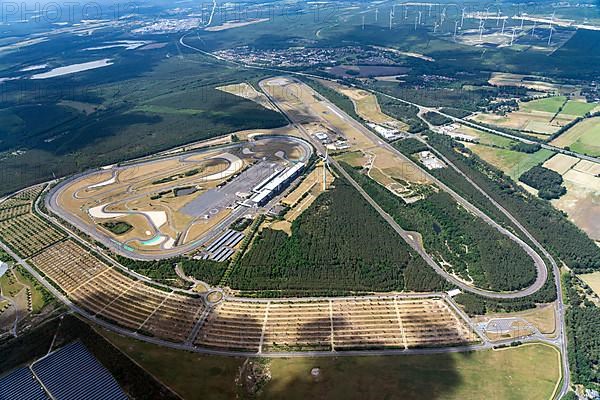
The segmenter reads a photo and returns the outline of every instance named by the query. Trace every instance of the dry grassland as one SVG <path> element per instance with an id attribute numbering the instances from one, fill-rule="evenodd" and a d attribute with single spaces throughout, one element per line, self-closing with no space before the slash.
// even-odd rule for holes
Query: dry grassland
<path id="1" fill-rule="evenodd" d="M 365 120 L 376 124 L 390 126 L 401 130 L 405 130 L 409 127 L 402 122 L 395 119 L 387 115 L 382 112 L 376 96 L 364 90 L 353 88 L 328 81 L 318 80 L 321 84 L 334 90 L 351 99 L 357 114 Z"/>
<path id="2" fill-rule="evenodd" d="M 579 275 L 577 276 L 581 279 L 599 296 L 600 296 L 600 272 L 596 272 L 592 273 Z"/>

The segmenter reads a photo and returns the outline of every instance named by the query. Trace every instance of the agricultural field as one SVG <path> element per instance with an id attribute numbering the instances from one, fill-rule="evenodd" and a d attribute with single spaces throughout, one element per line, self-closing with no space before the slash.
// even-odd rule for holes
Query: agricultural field
<path id="1" fill-rule="evenodd" d="M 469 353 L 414 356 L 309 358 L 290 358 L 265 360 L 263 366 L 270 377 L 261 387 L 260 393 L 250 391 L 236 379 L 241 375 L 250 375 L 249 361 L 243 358 L 208 356 L 165 348 L 121 336 L 109 332 L 99 331 L 111 342 L 184 398 L 212 398 L 220 400 L 249 396 L 265 400 L 285 398 L 296 399 L 316 398 L 339 399 L 378 399 L 399 396 L 408 400 L 424 399 L 477 400 L 482 398 L 549 399 L 559 378 L 559 365 L 556 350 L 544 345 L 530 345 L 498 351 L 486 351 Z M 321 379 L 315 380 L 309 373 L 314 367 L 321 370 Z M 486 379 L 490 372 L 494 370 L 494 379 Z M 547 368 L 535 368 L 544 364 Z"/>
<path id="2" fill-rule="evenodd" d="M 509 148 L 500 148 L 489 146 L 482 144 L 469 144 L 468 147 L 477 155 L 487 162 L 502 170 L 513 179 L 516 180 L 524 173 L 534 166 L 541 164 L 554 155 L 551 150 L 542 149 L 532 154 L 516 151 Z"/>
<path id="3" fill-rule="evenodd" d="M 576 152 L 593 156 L 600 156 L 600 116 L 583 120 L 551 142 L 552 145 L 559 147 L 568 148 Z"/>
<path id="4" fill-rule="evenodd" d="M 593 240 L 600 242 L 600 195 L 600 164 L 570 156 L 559 154 L 545 162 L 543 166 L 560 174 L 563 178 L 567 193 L 558 199 L 551 202 L 557 208 L 567 213 L 569 219 L 585 232 Z"/>
<path id="5" fill-rule="evenodd" d="M 518 130 L 531 135 L 544 139 L 560 130 L 563 127 L 579 117 L 582 117 L 599 105 L 595 103 L 589 103 L 579 100 L 570 100 L 565 96 L 554 96 L 549 98 L 538 99 L 527 102 L 519 102 L 519 111 L 514 111 L 505 115 L 501 115 L 489 113 L 479 113 L 471 118 L 475 121 L 507 128 Z"/>
<path id="6" fill-rule="evenodd" d="M 218 305 L 205 322 L 196 340 L 197 345 L 229 349 L 252 351 L 262 351 L 345 350 L 379 348 L 412 348 L 472 343 L 479 339 L 443 299 L 435 298 L 399 298 L 392 296 L 373 298 L 355 298 L 305 302 L 298 300 L 245 301 L 229 299 Z"/>

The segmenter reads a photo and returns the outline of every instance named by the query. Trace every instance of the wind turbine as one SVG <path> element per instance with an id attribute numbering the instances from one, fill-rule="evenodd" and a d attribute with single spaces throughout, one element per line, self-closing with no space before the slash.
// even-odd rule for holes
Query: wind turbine
<path id="1" fill-rule="evenodd" d="M 404 18 L 407 19 L 408 15 L 408 5 L 405 5 L 405 13 Z"/>
<path id="2" fill-rule="evenodd" d="M 455 22 L 454 35 L 453 35 L 455 42 L 456 40 L 457 32 L 458 28 L 458 24 L 459 22 L 457 19 Z"/>
<path id="3" fill-rule="evenodd" d="M 548 46 L 551 46 L 552 36 L 553 32 L 555 29 L 551 23 L 550 26 L 550 32 L 548 42 Z"/>
<path id="4" fill-rule="evenodd" d="M 512 29 L 512 35 L 510 44 L 511 48 L 514 42 L 515 36 L 515 34 L 517 29 L 518 28 L 514 27 Z"/>
<path id="5" fill-rule="evenodd" d="M 524 24 L 524 17 L 525 16 L 521 15 L 521 22 L 520 29 L 523 30 Z"/>
<path id="6" fill-rule="evenodd" d="M 431 17 L 432 8 L 433 4 L 429 4 L 428 18 L 429 17 Z"/>
<path id="7" fill-rule="evenodd" d="M 499 10 L 498 9 L 496 21 L 497 22 L 496 26 L 499 26 L 500 19 L 501 15 L 501 11 Z"/>
<path id="8" fill-rule="evenodd" d="M 418 20 L 419 25 L 421 25 L 422 17 L 422 11 L 419 11 Z"/>
<path id="9" fill-rule="evenodd" d="M 482 41 L 482 37 L 485 23 L 483 19 L 484 18 L 480 18 L 479 33 L 479 40 Z"/>
<path id="10" fill-rule="evenodd" d="M 389 20 L 389 29 L 392 30 L 394 14 L 393 11 L 390 11 Z"/>
<path id="11" fill-rule="evenodd" d="M 549 36 L 548 45 L 549 47 L 551 45 L 552 35 L 554 30 L 555 30 L 553 26 L 553 22 L 555 15 L 555 11 L 554 11 L 551 18 L 550 27 L 550 32 Z"/>
<path id="12" fill-rule="evenodd" d="M 365 28 L 365 17 L 363 14 L 362 19 L 362 29 L 364 32 Z"/>
<path id="13" fill-rule="evenodd" d="M 415 16 L 415 31 L 417 30 L 418 18 L 418 16 Z"/>
<path id="14" fill-rule="evenodd" d="M 323 191 L 327 190 L 326 189 L 326 172 L 329 167 L 328 151 L 327 147 L 326 150 L 323 161 Z"/>
<path id="15" fill-rule="evenodd" d="M 461 24 L 460 22 L 461 29 L 462 29 L 464 25 L 465 13 L 466 8 L 463 8 L 462 11 L 461 20 Z"/>
<path id="16" fill-rule="evenodd" d="M 502 29 L 501 34 L 503 35 L 505 31 L 506 19 L 503 19 Z"/>
<path id="17" fill-rule="evenodd" d="M 378 8 L 376 8 L 375 13 L 375 21 L 378 22 L 378 16 L 379 12 Z"/>
<path id="18" fill-rule="evenodd" d="M 535 34 L 535 32 L 537 25 L 537 21 L 534 21 L 534 25 L 532 31 L 532 38 Z"/>
<path id="19" fill-rule="evenodd" d="M 434 33 L 435 33 L 437 32 L 438 24 L 437 22 L 434 22 Z"/>

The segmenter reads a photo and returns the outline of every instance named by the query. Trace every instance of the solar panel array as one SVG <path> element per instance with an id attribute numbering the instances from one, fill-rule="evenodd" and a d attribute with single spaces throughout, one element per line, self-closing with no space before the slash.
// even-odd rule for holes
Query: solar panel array
<path id="1" fill-rule="evenodd" d="M 34 363 L 31 368 L 54 399 L 59 400 L 128 400 L 127 396 L 122 390 L 114 378 L 86 348 L 81 342 L 75 342 L 56 351 Z"/>
<path id="2" fill-rule="evenodd" d="M 34 377 L 30 369 L 25 367 L 16 370 L 5 376 L 0 379 L 0 400 L 49 400 L 38 381 Z"/>

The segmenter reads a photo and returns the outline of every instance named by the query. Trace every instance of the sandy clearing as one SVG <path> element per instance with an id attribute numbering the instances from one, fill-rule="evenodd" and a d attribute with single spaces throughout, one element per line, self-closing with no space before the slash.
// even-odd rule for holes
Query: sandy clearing
<path id="1" fill-rule="evenodd" d="M 137 213 L 140 213 L 146 216 L 152 221 L 153 225 L 159 228 L 162 226 L 167 223 L 167 217 L 166 212 L 162 211 L 137 211 Z"/>
<path id="2" fill-rule="evenodd" d="M 30 79 L 34 80 L 38 80 L 52 78 L 76 73 L 90 70 L 109 66 L 113 64 L 112 59 L 107 58 L 105 59 L 99 60 L 83 63 L 78 64 L 74 64 L 62 67 L 55 68 L 47 72 L 33 75 Z"/>
<path id="3" fill-rule="evenodd" d="M 107 186 L 116 182 L 117 176 L 116 178 L 116 175 L 106 180 L 101 182 L 90 186 L 89 185 L 88 189 L 92 189 L 102 187 Z"/>
<path id="4" fill-rule="evenodd" d="M 580 161 L 577 157 L 570 156 L 559 153 L 545 162 L 542 166 L 554 171 L 561 175 L 563 175 L 568 171 L 575 165 Z"/>
<path id="5" fill-rule="evenodd" d="M 122 217 L 126 216 L 127 214 L 122 213 L 110 212 L 105 212 L 104 209 L 108 204 L 102 204 L 104 205 L 97 206 L 89 209 L 88 212 L 89 213 L 91 217 L 96 218 L 104 219 Z"/>

